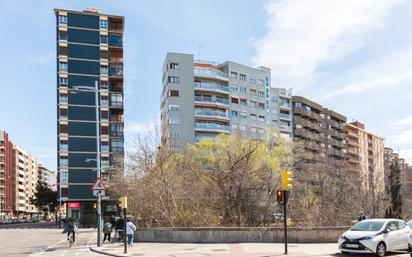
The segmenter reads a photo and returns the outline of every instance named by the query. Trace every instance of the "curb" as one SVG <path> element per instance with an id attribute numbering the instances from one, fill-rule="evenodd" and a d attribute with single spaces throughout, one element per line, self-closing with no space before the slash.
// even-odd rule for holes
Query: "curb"
<path id="1" fill-rule="evenodd" d="M 98 250 L 90 246 L 89 247 L 90 251 L 100 254 L 101 254 L 114 257 L 125 257 L 129 255 L 121 255 L 110 253 Z"/>

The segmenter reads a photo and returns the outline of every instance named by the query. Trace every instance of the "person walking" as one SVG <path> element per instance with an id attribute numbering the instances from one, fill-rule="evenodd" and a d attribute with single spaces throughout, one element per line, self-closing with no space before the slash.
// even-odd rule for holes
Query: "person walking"
<path id="1" fill-rule="evenodd" d="M 134 237 L 134 233 L 136 229 L 136 226 L 132 223 L 130 218 L 127 219 L 126 228 L 126 233 L 129 247 L 130 246 L 134 245 L 133 244 Z"/>
<path id="2" fill-rule="evenodd" d="M 75 241 L 75 236 L 77 228 L 75 227 L 77 226 L 76 222 L 74 218 L 70 217 L 67 223 L 67 240 L 69 240 L 70 234 L 71 232 L 72 234 L 73 240 L 73 244 Z"/>
<path id="3" fill-rule="evenodd" d="M 105 241 L 107 237 L 110 244 L 111 240 L 112 224 L 111 224 L 109 219 L 108 218 L 105 224 L 104 223 L 103 230 L 104 235 L 103 244 Z"/>
<path id="4" fill-rule="evenodd" d="M 115 223 L 115 234 L 121 243 L 122 241 L 123 243 L 123 238 L 124 220 L 122 218 L 118 218 Z"/>

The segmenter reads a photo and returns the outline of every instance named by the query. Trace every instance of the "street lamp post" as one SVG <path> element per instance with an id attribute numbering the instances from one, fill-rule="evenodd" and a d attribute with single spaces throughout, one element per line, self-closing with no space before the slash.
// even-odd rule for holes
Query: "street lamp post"
<path id="1" fill-rule="evenodd" d="M 95 83 L 94 88 L 93 88 L 89 86 L 74 86 L 75 90 L 82 91 L 94 91 L 95 95 L 96 117 L 96 145 L 97 149 L 96 164 L 97 178 L 101 179 L 100 158 L 100 132 L 99 111 L 99 97 L 98 82 L 96 79 Z M 101 195 L 98 195 L 97 204 L 97 213 L 98 217 L 97 224 L 97 247 L 101 246 L 101 223 L 102 225 L 101 218 Z"/>

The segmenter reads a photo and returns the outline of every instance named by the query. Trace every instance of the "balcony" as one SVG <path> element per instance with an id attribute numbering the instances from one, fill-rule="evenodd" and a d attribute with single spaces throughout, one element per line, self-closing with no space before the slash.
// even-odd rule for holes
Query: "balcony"
<path id="1" fill-rule="evenodd" d="M 315 113 L 311 111 L 309 111 L 303 108 L 295 108 L 294 111 L 295 114 L 300 114 L 298 115 L 304 116 L 308 118 L 310 118 L 314 120 L 319 120 L 320 118 L 319 114 Z"/>
<path id="2" fill-rule="evenodd" d="M 114 100 L 110 101 L 110 107 L 113 108 L 123 108 L 123 101 L 112 101 Z"/>
<path id="3" fill-rule="evenodd" d="M 321 148 L 319 144 L 312 142 L 306 142 L 308 141 L 304 142 L 304 146 L 305 148 L 317 151 L 320 151 Z"/>
<path id="4" fill-rule="evenodd" d="M 112 151 L 110 152 L 117 153 L 123 153 L 124 152 L 124 148 L 122 147 L 116 147 L 112 146 L 110 150 Z"/>
<path id="5" fill-rule="evenodd" d="M 229 118 L 227 112 L 218 111 L 212 110 L 195 110 L 195 116 L 203 116 L 210 117 L 221 118 L 229 120 Z"/>
<path id="6" fill-rule="evenodd" d="M 123 77 L 123 66 L 118 64 L 114 65 L 110 65 L 109 70 L 109 76 L 112 77 L 116 77 L 120 78 Z"/>
<path id="7" fill-rule="evenodd" d="M 194 75 L 198 77 L 202 77 L 211 78 L 217 79 L 225 81 L 228 81 L 228 74 L 224 72 L 218 70 L 212 69 L 206 69 L 194 68 Z"/>
<path id="8" fill-rule="evenodd" d="M 230 126 L 216 123 L 197 123 L 199 122 L 195 123 L 195 130 L 208 131 L 212 131 L 224 133 L 230 133 Z"/>
<path id="9" fill-rule="evenodd" d="M 229 105 L 229 100 L 227 99 L 212 97 L 195 96 L 195 102 L 199 102 L 214 103 L 226 105 Z"/>
<path id="10" fill-rule="evenodd" d="M 196 89 L 200 89 L 208 91 L 217 91 L 223 93 L 228 94 L 229 90 L 229 88 L 227 85 L 223 85 L 214 83 L 200 82 L 195 82 L 194 84 L 194 88 Z"/>
<path id="11" fill-rule="evenodd" d="M 290 110 L 291 108 L 291 104 L 287 102 L 281 102 L 280 101 L 279 106 L 281 109 L 285 109 Z"/>
<path id="12" fill-rule="evenodd" d="M 289 114 L 280 113 L 279 115 L 279 119 L 286 120 L 291 120 L 291 115 Z"/>
<path id="13" fill-rule="evenodd" d="M 118 34 L 110 34 L 109 37 L 108 42 L 109 46 L 114 47 L 122 47 L 122 36 Z"/>

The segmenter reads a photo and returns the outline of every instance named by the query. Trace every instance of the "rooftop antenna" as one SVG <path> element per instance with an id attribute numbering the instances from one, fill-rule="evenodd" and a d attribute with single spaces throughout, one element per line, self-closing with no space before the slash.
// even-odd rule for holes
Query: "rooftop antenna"
<path id="1" fill-rule="evenodd" d="M 204 46 L 200 44 L 198 46 L 198 60 L 200 63 L 200 49 Z"/>

